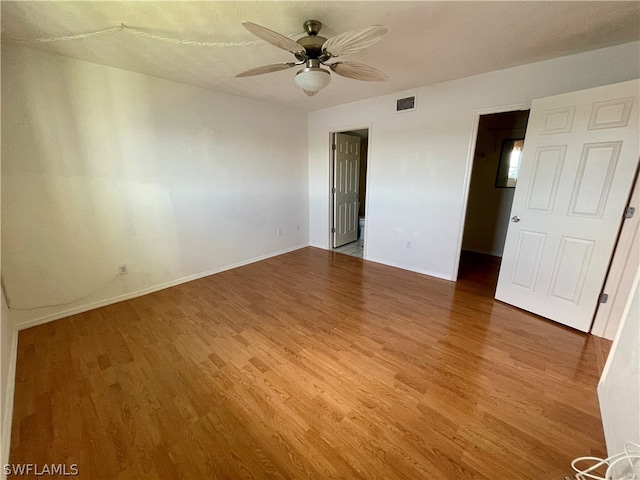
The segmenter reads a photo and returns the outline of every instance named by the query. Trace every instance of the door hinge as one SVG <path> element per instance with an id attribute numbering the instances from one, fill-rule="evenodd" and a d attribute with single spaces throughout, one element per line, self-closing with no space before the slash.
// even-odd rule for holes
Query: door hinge
<path id="1" fill-rule="evenodd" d="M 332 189 L 332 193 L 334 193 L 335 195 L 336 191 L 336 187 L 333 187 Z"/>
<path id="2" fill-rule="evenodd" d="M 627 207 L 625 210 L 624 214 L 624 218 L 627 219 L 632 219 L 635 213 L 635 208 L 633 207 Z"/>
<path id="3" fill-rule="evenodd" d="M 337 146 L 338 145 L 334 144 L 333 143 L 332 148 L 333 151 L 337 150 Z"/>
<path id="4" fill-rule="evenodd" d="M 602 293 L 599 298 L 599 303 L 606 304 L 608 300 L 608 294 L 604 293 Z"/>
<path id="5" fill-rule="evenodd" d="M 334 227 L 332 227 L 332 233 L 335 233 L 336 232 L 336 228 Z"/>

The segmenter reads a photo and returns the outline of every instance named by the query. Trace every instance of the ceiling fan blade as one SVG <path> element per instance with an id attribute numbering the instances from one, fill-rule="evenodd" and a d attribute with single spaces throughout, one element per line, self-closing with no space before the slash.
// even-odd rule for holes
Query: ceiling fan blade
<path id="1" fill-rule="evenodd" d="M 357 80 L 370 81 L 385 81 L 389 78 L 386 74 L 368 65 L 356 62 L 338 62 L 328 65 L 332 71 L 341 76 Z"/>
<path id="2" fill-rule="evenodd" d="M 249 22 L 243 21 L 242 24 L 248 31 L 265 41 L 277 47 L 288 51 L 295 54 L 300 54 L 304 55 L 306 52 L 304 48 L 293 40 L 281 34 L 259 25 Z"/>
<path id="3" fill-rule="evenodd" d="M 380 40 L 383 35 L 387 33 L 387 29 L 382 26 L 370 26 L 360 29 L 346 32 L 332 37 L 325 42 L 322 48 L 323 52 L 329 53 L 332 57 L 336 57 L 355 53 L 374 44 Z"/>
<path id="4" fill-rule="evenodd" d="M 236 75 L 238 78 L 242 77 L 246 77 L 270 73 L 290 68 L 296 65 L 295 63 L 291 62 L 289 63 L 281 63 L 268 65 L 259 67 L 245 71 Z"/>

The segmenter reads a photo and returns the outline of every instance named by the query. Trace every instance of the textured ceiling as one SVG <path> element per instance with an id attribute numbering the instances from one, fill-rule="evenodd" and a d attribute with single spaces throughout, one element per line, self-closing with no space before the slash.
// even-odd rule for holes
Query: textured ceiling
<path id="1" fill-rule="evenodd" d="M 302 23 L 308 19 L 320 20 L 324 25 L 321 34 L 326 37 L 368 25 L 385 25 L 389 31 L 378 44 L 344 59 L 366 63 L 387 73 L 390 79 L 385 83 L 361 82 L 332 75 L 333 82 L 313 98 L 306 97 L 294 82 L 296 68 L 255 77 L 233 78 L 236 73 L 266 64 L 293 61 L 293 55 L 260 41 L 253 45 L 220 47 L 181 45 L 142 37 L 123 31 L 86 39 L 25 45 L 67 56 L 169 79 L 239 96 L 262 100 L 308 111 L 476 74 L 633 41 L 640 39 L 640 1 L 501 2 L 416 2 L 304 1 L 160 2 L 76 1 L 14 2 L 2 1 L 2 39 L 30 39 L 86 33 L 123 24 L 149 33 L 186 40 L 235 43 L 258 40 L 239 24 L 244 20 L 254 22 L 287 35 L 302 34 Z"/>

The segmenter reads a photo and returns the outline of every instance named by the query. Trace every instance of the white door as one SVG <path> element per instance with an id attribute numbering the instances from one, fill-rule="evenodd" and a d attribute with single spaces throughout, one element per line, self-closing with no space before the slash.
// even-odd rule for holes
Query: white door
<path id="1" fill-rule="evenodd" d="M 496 293 L 497 299 L 582 331 L 589 330 L 621 223 L 639 158 L 639 125 L 638 100 L 640 80 L 627 82 L 536 100 L 532 105 L 514 198 Z"/>
<path id="2" fill-rule="evenodd" d="M 358 232 L 359 186 L 360 137 L 337 133 L 334 139 L 334 182 L 333 186 L 334 202 L 333 247 L 338 247 L 347 243 L 357 240 Z"/>

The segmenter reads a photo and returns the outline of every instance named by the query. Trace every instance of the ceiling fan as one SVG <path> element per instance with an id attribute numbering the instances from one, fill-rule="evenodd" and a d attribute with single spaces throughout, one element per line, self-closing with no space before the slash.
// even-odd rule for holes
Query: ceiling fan
<path id="1" fill-rule="evenodd" d="M 384 81 L 388 78 L 386 74 L 370 66 L 356 62 L 334 62 L 329 64 L 324 63 L 333 58 L 355 53 L 376 43 L 388 30 L 383 26 L 370 26 L 355 30 L 346 32 L 327 39 L 318 35 L 322 27 L 321 21 L 313 20 L 307 20 L 303 26 L 307 35 L 295 41 L 283 35 L 264 27 L 251 22 L 241 22 L 247 30 L 263 40 L 279 48 L 286 50 L 295 55 L 298 62 L 277 63 L 256 68 L 240 73 L 235 77 L 245 77 L 269 73 L 287 69 L 299 65 L 306 65 L 296 73 L 295 81 L 308 96 L 312 96 L 329 84 L 331 80 L 330 72 L 320 66 L 325 66 L 338 75 L 352 79 L 368 81 Z"/>

